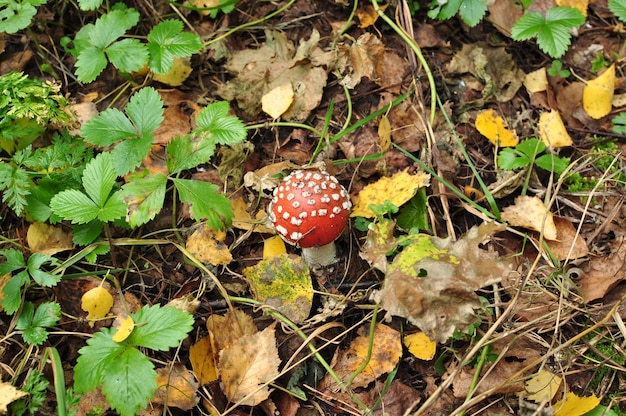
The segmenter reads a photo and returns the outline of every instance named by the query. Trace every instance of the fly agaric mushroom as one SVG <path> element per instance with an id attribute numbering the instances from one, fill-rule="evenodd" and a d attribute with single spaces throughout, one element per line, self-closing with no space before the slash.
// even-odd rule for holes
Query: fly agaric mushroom
<path id="1" fill-rule="evenodd" d="M 352 205 L 346 190 L 337 180 L 334 176 L 319 170 L 297 170 L 286 176 L 283 180 L 274 190 L 272 200 L 268 207 L 269 217 L 274 228 L 284 241 L 302 248 L 302 254 L 305 261 L 312 267 L 324 267 L 336 262 L 336 250 L 334 242 L 342 233 L 348 221 L 350 210 Z"/>

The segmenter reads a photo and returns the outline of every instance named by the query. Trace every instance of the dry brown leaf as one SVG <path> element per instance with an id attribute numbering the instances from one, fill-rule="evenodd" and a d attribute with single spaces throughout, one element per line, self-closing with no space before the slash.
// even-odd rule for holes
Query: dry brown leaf
<path id="1" fill-rule="evenodd" d="M 219 367 L 226 397 L 232 402 L 242 405 L 255 406 L 268 398 L 271 392 L 268 384 L 274 382 L 279 376 L 278 368 L 281 362 L 278 353 L 275 336 L 275 323 L 264 330 L 253 335 L 243 336 L 220 352 L 219 361 Z"/>
<path id="2" fill-rule="evenodd" d="M 387 270 L 387 253 L 394 249 L 397 242 L 393 234 L 395 229 L 395 221 L 384 219 L 374 223 L 369 226 L 366 240 L 361 249 L 359 255 L 362 259 L 366 260 L 370 266 L 375 268 L 384 272 Z"/>
<path id="3" fill-rule="evenodd" d="M 224 265 L 232 262 L 232 256 L 227 245 L 223 243 L 227 234 L 223 231 L 216 231 L 205 225 L 200 225 L 187 240 L 186 247 L 198 260 L 204 263 L 209 263 L 215 265 Z"/>
<path id="4" fill-rule="evenodd" d="M 197 392 L 199 384 L 195 381 L 193 373 L 188 370 L 182 363 L 172 363 L 165 367 L 157 369 L 157 382 L 158 388 L 152 403 L 163 404 L 169 407 L 175 407 L 184 410 L 191 410 L 198 402 Z"/>
<path id="5" fill-rule="evenodd" d="M 624 267 L 626 256 L 626 237 L 620 236 L 613 241 L 611 245 L 612 253 L 608 256 L 603 256 L 593 257 L 590 259 L 588 269 L 576 282 L 586 303 L 603 298 L 607 292 L 608 292 L 626 278 L 626 268 Z"/>
<path id="6" fill-rule="evenodd" d="M 372 354 L 368 365 L 353 379 L 351 388 L 365 387 L 382 375 L 388 373 L 394 369 L 402 355 L 402 346 L 400 333 L 392 328 L 377 322 L 373 336 Z M 345 384 L 362 365 L 367 357 L 370 341 L 369 324 L 359 328 L 359 336 L 353 340 L 345 350 L 337 350 L 331 364 L 335 373 Z M 320 383 L 319 390 L 337 392 L 341 388 L 330 374 L 326 374 Z"/>
<path id="7" fill-rule="evenodd" d="M 264 224 L 268 214 L 263 210 L 257 211 L 254 219 L 249 212 L 249 204 L 241 197 L 237 197 L 230 200 L 233 208 L 234 217 L 232 221 L 232 227 L 244 230 L 250 230 L 254 229 L 256 232 L 263 233 L 274 234 L 276 231 Z M 249 171 L 246 176 L 250 173 Z"/>
<path id="8" fill-rule="evenodd" d="M 564 217 L 554 216 L 553 217 L 557 232 L 557 236 L 556 240 L 548 241 L 547 242 L 550 249 L 557 260 L 574 259 L 580 258 L 586 256 L 589 252 L 585 239 L 580 234 L 576 234 L 576 229 L 572 223 Z"/>
<path id="9" fill-rule="evenodd" d="M 202 338 L 190 347 L 189 356 L 193 371 L 197 380 L 202 385 L 215 381 L 219 378 L 219 375 L 217 365 L 217 354 L 213 350 L 210 335 Z"/>
<path id="10" fill-rule="evenodd" d="M 373 25 L 379 17 L 377 12 L 371 4 L 363 4 L 361 3 L 355 13 L 360 22 L 359 25 L 360 28 L 366 28 Z M 382 4 L 378 7 L 383 11 L 388 7 L 388 4 Z"/>
<path id="11" fill-rule="evenodd" d="M 49 255 L 53 255 L 59 252 L 73 249 L 72 234 L 66 232 L 59 226 L 55 226 L 44 223 L 35 222 L 29 226 L 27 234 L 27 242 L 32 252 L 40 253 Z"/>
<path id="12" fill-rule="evenodd" d="M 232 344 L 240 338 L 246 336 L 250 336 L 258 332 L 258 330 L 252 318 L 244 312 L 236 309 L 228 312 L 224 316 L 213 314 L 207 320 L 206 326 L 209 333 L 214 336 L 211 339 L 213 349 L 216 355 L 226 347 Z"/>
<path id="13" fill-rule="evenodd" d="M 371 297 L 391 315 L 407 318 L 410 322 L 418 327 L 434 341 L 444 343 L 456 330 L 465 331 L 476 318 L 474 310 L 481 306 L 475 291 L 485 286 L 498 282 L 512 270 L 512 263 L 510 259 L 499 258 L 496 253 L 480 249 L 479 246 L 493 234 L 504 229 L 502 225 L 491 223 L 486 223 L 471 229 L 455 243 L 449 238 L 443 239 L 422 234 L 413 235 L 410 242 L 389 266 L 382 291 L 375 291 Z"/>
<path id="14" fill-rule="evenodd" d="M 348 54 L 349 64 L 345 66 L 353 72 L 346 74 L 340 83 L 351 89 L 360 83 L 362 78 L 366 77 L 375 82 L 379 79 L 383 72 L 385 48 L 381 40 L 374 35 L 369 33 L 365 33 L 359 37 L 355 43 L 348 48 Z"/>
<path id="15" fill-rule="evenodd" d="M 512 226 L 517 226 L 544 233 L 544 238 L 548 240 L 557 240 L 557 229 L 553 219 L 553 213 L 549 212 L 539 197 L 533 196 L 527 196 L 523 195 L 516 197 L 514 205 L 505 208 L 502 212 L 502 220 L 506 221 Z"/>

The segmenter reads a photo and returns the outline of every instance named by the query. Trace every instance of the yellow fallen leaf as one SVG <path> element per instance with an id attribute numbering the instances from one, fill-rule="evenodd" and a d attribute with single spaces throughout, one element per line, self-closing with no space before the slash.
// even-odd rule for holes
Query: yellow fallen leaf
<path id="1" fill-rule="evenodd" d="M 87 319 L 91 321 L 89 323 L 93 328 L 94 320 L 101 319 L 107 316 L 114 302 L 113 296 L 104 288 L 102 286 L 98 286 L 87 291 L 81 298 L 81 308 L 88 313 Z"/>
<path id="2" fill-rule="evenodd" d="M 194 374 L 189 371 L 182 363 L 169 363 L 167 367 L 156 369 L 157 375 L 156 380 L 158 387 L 152 402 L 166 405 L 169 407 L 175 407 L 184 411 L 188 411 L 195 407 L 199 400 L 197 396 L 198 384 L 194 379 Z"/>
<path id="3" fill-rule="evenodd" d="M 241 197 L 237 197 L 230 200 L 233 208 L 234 217 L 232 221 L 232 227 L 248 231 L 249 230 L 253 230 L 260 233 L 266 233 L 271 234 L 276 232 L 268 226 L 264 225 L 267 214 L 264 210 L 259 210 L 256 214 L 254 219 L 248 211 L 248 203 Z M 253 172 L 249 172 L 246 175 L 247 178 Z"/>
<path id="4" fill-rule="evenodd" d="M 540 117 L 539 124 L 539 135 L 543 142 L 549 147 L 553 148 L 571 146 L 572 144 L 572 140 L 564 125 L 560 115 L 558 111 L 553 110 L 549 112 L 543 112 Z"/>
<path id="5" fill-rule="evenodd" d="M 420 172 L 413 174 L 409 173 L 408 168 L 403 171 L 397 173 L 390 177 L 383 177 L 376 182 L 368 185 L 358 194 L 354 200 L 354 205 L 350 217 L 359 217 L 372 218 L 376 216 L 369 207 L 370 204 L 378 205 L 384 203 L 387 199 L 395 205 L 399 207 L 411 199 L 419 188 L 429 185 L 430 175 Z"/>
<path id="6" fill-rule="evenodd" d="M 228 346 L 233 344 L 240 338 L 255 334 L 258 330 L 251 316 L 242 311 L 237 309 L 227 312 L 224 316 L 215 314 L 210 315 L 207 321 L 206 326 L 211 338 L 212 347 L 216 354 Z"/>
<path id="7" fill-rule="evenodd" d="M 278 256 L 282 254 L 286 254 L 286 247 L 284 241 L 278 236 L 274 236 L 269 238 L 264 241 L 263 252 L 263 259 L 270 259 Z"/>
<path id="8" fill-rule="evenodd" d="M 219 6 L 221 0 L 190 0 L 193 5 L 201 10 L 198 11 L 200 15 L 206 16 L 210 14 L 211 14 L 212 10 L 209 8 L 214 8 Z"/>
<path id="9" fill-rule="evenodd" d="M 391 125 L 389 119 L 385 114 L 381 118 L 378 128 L 378 134 L 380 141 L 380 145 L 383 152 L 388 150 L 391 144 Z"/>
<path id="10" fill-rule="evenodd" d="M 535 196 L 517 196 L 514 204 L 505 208 L 502 213 L 502 219 L 512 226 L 517 226 L 540 232 L 543 230 L 544 236 L 547 240 L 556 240 L 557 236 L 557 229 L 551 212 L 547 210 L 541 199 Z"/>
<path id="11" fill-rule="evenodd" d="M 275 322 L 264 330 L 253 335 L 242 337 L 220 352 L 219 361 L 219 366 L 222 379 L 224 393 L 230 402 L 240 405 L 255 406 L 268 398 L 271 392 L 269 384 L 275 381 L 280 375 L 278 368 L 281 362 L 278 353 L 275 335 Z"/>
<path id="12" fill-rule="evenodd" d="M 59 226 L 54 226 L 44 223 L 35 222 L 29 226 L 27 234 L 27 242 L 32 252 L 40 253 L 49 255 L 53 255 L 59 252 L 72 249 L 73 247 L 72 237 L 71 233 L 66 232 Z"/>
<path id="13" fill-rule="evenodd" d="M 173 65 L 171 69 L 167 72 L 163 74 L 154 74 L 153 77 L 154 80 L 165 84 L 174 87 L 180 86 L 184 81 L 188 78 L 192 71 L 190 63 L 190 58 L 188 57 L 184 58 L 176 57 L 175 56 Z"/>
<path id="14" fill-rule="evenodd" d="M 581 416 L 595 408 L 599 404 L 601 399 L 593 395 L 586 397 L 579 397 L 574 393 L 568 392 L 565 399 L 555 403 L 553 407 L 556 411 L 553 416 Z"/>
<path id="15" fill-rule="evenodd" d="M 534 93 L 541 92 L 546 90 L 548 85 L 547 74 L 546 68 L 541 68 L 526 75 L 523 82 L 526 89 L 530 94 Z"/>
<path id="16" fill-rule="evenodd" d="M 279 118 L 282 114 L 286 112 L 293 102 L 294 98 L 294 91 L 291 83 L 286 83 L 274 88 L 270 91 L 262 96 L 261 102 L 262 104 L 262 110 L 274 119 Z"/>
<path id="17" fill-rule="evenodd" d="M 494 109 L 488 109 L 479 113 L 476 119 L 475 125 L 478 131 L 495 145 L 499 147 L 513 147 L 517 145 L 519 141 L 515 131 L 509 130 L 505 121 L 502 117 L 496 115 Z"/>
<path id="18" fill-rule="evenodd" d="M 589 0 L 556 0 L 556 5 L 559 6 L 566 7 L 570 7 L 578 9 L 586 18 L 587 16 L 587 12 Z"/>
<path id="19" fill-rule="evenodd" d="M 525 391 L 518 394 L 525 396 L 526 399 L 537 403 L 546 402 L 550 402 L 558 391 L 562 382 L 562 378 L 546 369 L 543 369 L 525 382 Z"/>
<path id="20" fill-rule="evenodd" d="M 188 239 L 186 245 L 187 249 L 201 262 L 207 262 L 214 265 L 224 265 L 232 262 L 232 256 L 227 245 L 224 242 L 226 235 L 224 231 L 216 231 L 204 225 L 198 228 Z"/>
<path id="21" fill-rule="evenodd" d="M 122 313 L 116 317 L 113 323 L 113 327 L 118 330 L 112 335 L 112 340 L 119 343 L 123 341 L 128 338 L 132 332 L 134 328 L 135 323 L 132 317 L 126 313 Z"/>
<path id="22" fill-rule="evenodd" d="M 419 359 L 427 361 L 431 360 L 434 358 L 436 351 L 436 342 L 433 342 L 425 333 L 421 332 L 417 332 L 412 334 L 411 334 L 404 337 L 403 342 L 404 344 L 412 355 Z"/>
<path id="23" fill-rule="evenodd" d="M 3 381 L 0 385 L 0 414 L 5 415 L 8 411 L 7 406 L 11 403 L 28 395 L 28 393 L 22 391 L 17 389 L 12 385 Z"/>
<path id="24" fill-rule="evenodd" d="M 613 64 L 602 74 L 596 78 L 588 81 L 583 90 L 583 108 L 592 118 L 599 119 L 609 114 L 612 108 L 612 102 L 614 94 L 615 82 L 615 65 Z"/>
<path id="25" fill-rule="evenodd" d="M 378 14 L 372 5 L 368 4 L 363 4 L 365 5 L 360 5 L 355 14 L 359 20 L 359 28 L 366 28 L 372 26 L 376 22 L 378 18 Z M 383 11 L 388 7 L 388 4 L 382 4 L 378 7 Z"/>
<path id="26" fill-rule="evenodd" d="M 189 352 L 189 356 L 192 367 L 197 380 L 202 385 L 215 381 L 219 378 L 219 374 L 216 362 L 217 362 L 217 354 L 214 350 L 209 336 L 207 336 L 202 338 L 196 343 L 191 346 Z"/>

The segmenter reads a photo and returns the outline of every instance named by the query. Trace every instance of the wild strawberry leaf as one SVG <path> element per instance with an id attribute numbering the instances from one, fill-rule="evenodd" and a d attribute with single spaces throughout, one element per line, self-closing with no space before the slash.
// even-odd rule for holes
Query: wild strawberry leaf
<path id="1" fill-rule="evenodd" d="M 163 103 L 158 92 L 153 87 L 148 87 L 140 90 L 132 96 L 125 110 L 126 113 L 138 131 L 144 136 L 150 134 L 159 127 L 163 120 Z"/>
<path id="2" fill-rule="evenodd" d="M 228 102 L 223 101 L 210 104 L 201 111 L 196 120 L 199 130 L 208 133 L 211 140 L 219 144 L 226 144 L 231 145 L 243 141 L 246 137 L 246 131 L 242 121 L 236 117 L 227 115 L 230 107 Z"/>
<path id="3" fill-rule="evenodd" d="M 190 216 L 195 220 L 207 220 L 207 225 L 214 229 L 223 229 L 231 224 L 234 215 L 230 200 L 223 195 L 217 195 L 217 185 L 210 183 L 193 180 L 179 179 L 172 179 L 180 196 L 181 201 L 190 203 Z"/>
<path id="4" fill-rule="evenodd" d="M 167 20 L 160 23 L 152 29 L 148 35 L 148 49 L 150 53 L 149 68 L 157 74 L 163 74 L 170 70 L 174 62 L 174 57 L 182 57 L 191 55 L 197 52 L 203 47 L 199 37 L 195 34 L 183 32 L 183 25 L 181 21 L 177 20 Z"/>
<path id="5" fill-rule="evenodd" d="M 168 178 L 159 173 L 155 175 L 148 175 L 141 177 L 131 177 L 131 180 L 123 186 L 122 194 L 124 201 L 128 207 L 128 220 L 132 228 L 146 223 L 154 218 L 158 212 L 160 212 L 163 207 L 165 195 L 167 179 Z"/>
<path id="6" fill-rule="evenodd" d="M 193 140 L 189 137 L 179 137 L 173 139 L 168 145 L 166 150 L 167 154 L 167 166 L 170 174 L 176 174 L 184 170 L 192 168 L 200 164 L 208 162 L 215 153 L 216 144 L 212 140 L 199 138 Z"/>
<path id="7" fill-rule="evenodd" d="M 117 109 L 112 108 L 106 110 L 90 120 L 81 128 L 81 134 L 84 138 L 86 142 L 100 146 L 109 146 L 121 140 L 132 137 L 136 137 L 138 133 L 131 122 L 122 112 Z"/>
<path id="8" fill-rule="evenodd" d="M 112 44 L 106 48 L 106 53 L 111 64 L 121 71 L 128 73 L 136 71 L 142 68 L 148 59 L 148 51 L 145 45 L 137 39 L 123 39 Z"/>
<path id="9" fill-rule="evenodd" d="M 47 339 L 48 335 L 46 328 L 56 325 L 60 318 L 60 305 L 55 302 L 48 302 L 40 304 L 36 310 L 32 302 L 25 302 L 22 308 L 22 312 L 18 318 L 16 325 L 16 329 L 23 331 L 23 337 L 26 342 L 33 345 L 40 345 Z"/>
<path id="10" fill-rule="evenodd" d="M 160 305 L 155 305 L 144 307 L 132 315 L 136 325 L 135 328 L 127 340 L 131 344 L 136 346 L 154 349 L 154 350 L 165 351 L 176 346 L 186 337 L 188 332 L 192 330 L 194 321 L 193 317 L 188 313 L 172 306 L 161 307 Z"/>

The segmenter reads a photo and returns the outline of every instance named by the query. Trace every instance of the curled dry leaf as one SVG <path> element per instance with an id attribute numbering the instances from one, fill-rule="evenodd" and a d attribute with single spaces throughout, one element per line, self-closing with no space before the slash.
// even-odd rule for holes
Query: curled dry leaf
<path id="1" fill-rule="evenodd" d="M 388 268 L 384 283 L 383 289 L 374 292 L 371 298 L 391 315 L 403 317 L 426 333 L 435 342 L 446 342 L 456 330 L 465 331 L 476 318 L 474 310 L 481 306 L 475 291 L 483 287 L 497 282 L 512 270 L 512 260 L 501 258 L 495 253 L 480 249 L 479 245 L 495 233 L 504 230 L 504 225 L 492 223 L 484 223 L 469 230 L 466 235 L 454 243 L 450 238 L 444 239 L 421 234 L 409 236 L 408 243 Z"/>
<path id="2" fill-rule="evenodd" d="M 574 259 L 580 258 L 586 256 L 589 252 L 587 244 L 585 240 L 581 235 L 576 233 L 576 229 L 569 219 L 557 216 L 552 216 L 557 230 L 557 240 L 548 240 L 548 244 L 552 253 L 557 260 Z"/>
<path id="3" fill-rule="evenodd" d="M 370 342 L 370 337 L 373 337 L 372 354 L 368 365 L 353 379 L 351 388 L 365 387 L 382 375 L 390 372 L 394 369 L 402 355 L 402 346 L 399 332 L 392 328 L 383 324 L 377 323 L 373 334 L 369 334 L 369 324 L 359 328 L 359 336 L 352 341 L 346 350 L 337 350 L 332 362 L 331 366 L 337 376 L 341 379 L 343 383 L 347 383 L 366 360 Z M 322 391 L 338 392 L 341 388 L 330 374 L 326 374 L 318 388 Z"/>
<path id="4" fill-rule="evenodd" d="M 269 384 L 275 381 L 279 375 L 278 369 L 280 362 L 275 336 L 275 323 L 264 330 L 253 335 L 243 336 L 220 352 L 219 365 L 226 397 L 232 402 L 242 405 L 255 406 L 268 398 L 271 392 Z"/>
<path id="5" fill-rule="evenodd" d="M 514 205 L 505 208 L 502 213 L 502 219 L 512 226 L 517 226 L 539 232 L 543 232 L 545 240 L 557 240 L 557 229 L 552 214 L 538 197 L 524 196 L 516 197 Z"/>

